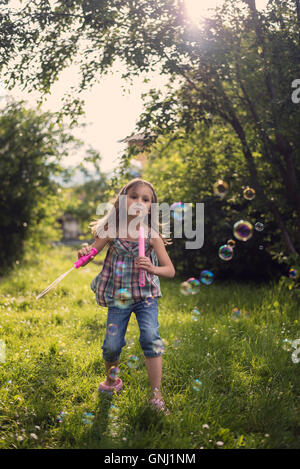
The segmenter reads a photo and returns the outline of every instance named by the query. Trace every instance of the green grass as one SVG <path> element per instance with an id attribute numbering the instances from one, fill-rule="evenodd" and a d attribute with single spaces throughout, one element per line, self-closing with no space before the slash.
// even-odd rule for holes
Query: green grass
<path id="1" fill-rule="evenodd" d="M 299 306 L 289 293 L 276 285 L 256 285 L 214 282 L 211 286 L 202 286 L 198 294 L 186 297 L 180 293 L 180 279 L 160 279 L 163 295 L 159 302 L 160 333 L 167 343 L 163 359 L 163 394 L 170 412 L 169 416 L 160 416 L 148 406 L 149 386 L 142 352 L 138 341 L 139 333 L 135 315 L 131 317 L 126 337 L 127 343 L 122 352 L 120 369 L 124 386 L 119 394 L 111 397 L 97 393 L 97 389 L 104 376 L 104 366 L 100 349 L 105 335 L 106 308 L 98 307 L 89 284 L 102 267 L 92 263 L 69 274 L 56 288 L 36 302 L 35 296 L 64 271 L 68 270 L 76 258 L 77 248 L 50 247 L 37 257 L 26 261 L 0 282 L 0 305 L 1 309 L 0 338 L 6 345 L 6 362 L 0 364 L 0 448 L 166 448 L 170 449 L 225 448 L 300 448 L 300 364 L 292 363 L 291 352 L 282 349 L 282 339 L 300 339 Z M 249 317 L 234 321 L 230 314 L 235 305 L 249 312 Z M 140 365 L 137 370 L 127 367 L 127 358 L 133 354 L 140 357 Z M 83 412 L 91 412 L 96 416 L 91 426 L 82 422 Z M 197 322 L 192 319 L 191 311 L 196 305 L 202 314 Z M 203 382 L 200 391 L 195 391 L 191 385 L 195 377 Z M 57 416 L 62 411 L 67 413 L 62 423 L 58 423 Z M 113 416 L 109 409 L 112 404 L 118 408 Z M 180 340 L 177 348 L 173 345 L 176 338 Z M 96 260 L 105 257 L 103 252 Z"/>

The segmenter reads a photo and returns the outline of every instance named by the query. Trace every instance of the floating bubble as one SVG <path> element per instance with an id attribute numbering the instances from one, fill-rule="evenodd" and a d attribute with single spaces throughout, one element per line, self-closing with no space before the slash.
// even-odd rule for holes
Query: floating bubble
<path id="1" fill-rule="evenodd" d="M 164 352 L 165 346 L 163 340 L 157 339 L 159 340 L 155 340 L 153 344 L 153 351 L 158 354 L 163 354 Z"/>
<path id="2" fill-rule="evenodd" d="M 190 278 L 186 281 L 181 283 L 180 288 L 181 293 L 185 295 L 193 295 L 198 293 L 201 285 L 199 280 L 192 277 L 193 278 Z"/>
<path id="3" fill-rule="evenodd" d="M 202 381 L 201 381 L 198 379 L 193 379 L 192 382 L 192 389 L 198 392 L 201 390 L 202 386 Z"/>
<path id="4" fill-rule="evenodd" d="M 113 366 L 109 369 L 108 376 L 112 379 L 116 379 L 118 376 L 120 372 L 120 369 L 117 367 Z"/>
<path id="5" fill-rule="evenodd" d="M 85 424 L 92 424 L 95 417 L 93 413 L 88 412 L 84 412 L 86 413 L 83 413 L 82 422 Z"/>
<path id="6" fill-rule="evenodd" d="M 214 279 L 214 275 L 211 271 L 207 270 L 203 270 L 200 275 L 200 280 L 202 284 L 208 285 L 212 284 Z"/>
<path id="7" fill-rule="evenodd" d="M 63 422 L 67 414 L 67 412 L 65 412 L 61 411 L 57 417 L 58 422 L 61 423 Z"/>
<path id="8" fill-rule="evenodd" d="M 139 358 L 137 356 L 131 355 L 128 360 L 127 365 L 128 363 L 129 368 L 136 369 L 138 366 L 139 362 Z"/>
<path id="9" fill-rule="evenodd" d="M 233 248 L 227 245 L 222 245 L 219 249 L 218 254 L 221 259 L 225 261 L 228 261 L 232 259 L 233 255 Z"/>
<path id="10" fill-rule="evenodd" d="M 235 307 L 234 309 L 233 307 L 232 314 L 232 319 L 240 319 L 241 317 L 242 312 L 241 311 L 239 308 Z"/>
<path id="11" fill-rule="evenodd" d="M 146 297 L 145 301 L 147 306 L 151 306 L 152 305 L 154 301 L 154 297 L 151 295 L 147 297 Z"/>
<path id="12" fill-rule="evenodd" d="M 179 338 L 175 338 L 172 345 L 173 348 L 176 349 L 179 347 L 180 343 L 181 342 Z"/>
<path id="13" fill-rule="evenodd" d="M 116 419 L 118 416 L 119 412 L 119 408 L 117 406 L 113 405 L 111 405 L 109 409 L 108 416 L 108 417 L 112 419 Z"/>
<path id="14" fill-rule="evenodd" d="M 188 203 L 178 202 L 174 202 L 170 207 L 174 220 L 183 220 L 184 216 L 192 209 L 192 204 Z"/>
<path id="15" fill-rule="evenodd" d="M 125 288 L 121 288 L 117 290 L 114 302 L 117 307 L 124 308 L 128 307 L 132 302 L 132 297 L 130 292 Z"/>
<path id="16" fill-rule="evenodd" d="M 183 295 L 187 295 L 186 296 L 190 294 L 189 287 L 189 285 L 187 281 L 185 281 L 181 283 L 180 287 L 180 291 Z"/>
<path id="17" fill-rule="evenodd" d="M 118 261 L 116 262 L 115 271 L 115 275 L 118 277 L 124 276 L 123 275 L 125 271 L 126 264 L 122 261 Z"/>
<path id="18" fill-rule="evenodd" d="M 290 268 L 288 275 L 290 278 L 295 279 L 298 277 L 298 270 L 294 268 Z"/>
<path id="19" fill-rule="evenodd" d="M 288 339 L 283 339 L 282 342 L 282 348 L 286 351 L 292 351 L 292 341 Z"/>
<path id="20" fill-rule="evenodd" d="M 259 245 L 259 250 L 263 250 L 264 248 L 264 246 L 263 245 Z"/>
<path id="21" fill-rule="evenodd" d="M 117 334 L 118 330 L 118 328 L 116 324 L 115 324 L 112 323 L 107 326 L 107 333 L 112 336 L 115 336 Z"/>
<path id="22" fill-rule="evenodd" d="M 193 320 L 194 321 L 198 321 L 200 317 L 201 314 L 199 310 L 195 307 L 195 309 L 194 307 L 191 313 L 191 316 Z"/>
<path id="23" fill-rule="evenodd" d="M 234 249 L 236 245 L 236 241 L 232 239 L 228 240 L 226 244 L 230 247 Z"/>
<path id="24" fill-rule="evenodd" d="M 215 183 L 214 182 L 213 189 L 214 195 L 218 196 L 222 198 L 225 196 L 228 190 L 228 184 L 224 181 L 220 179 Z"/>
<path id="25" fill-rule="evenodd" d="M 260 232 L 264 230 L 264 224 L 260 222 L 256 222 L 258 223 L 255 223 L 255 230 L 259 231 Z"/>
<path id="26" fill-rule="evenodd" d="M 253 226 L 250 222 L 242 220 L 240 220 L 234 224 L 233 231 L 234 236 L 238 239 L 238 240 L 246 242 L 247 241 L 252 237 L 253 233 Z"/>
<path id="27" fill-rule="evenodd" d="M 255 197 L 256 193 L 254 189 L 249 187 L 246 187 L 243 192 L 243 195 L 246 200 L 253 200 Z"/>
<path id="28" fill-rule="evenodd" d="M 199 292 L 200 286 L 200 281 L 197 279 L 193 278 L 189 278 L 187 281 L 187 282 L 189 286 L 190 294 L 194 295 L 195 294 Z"/>

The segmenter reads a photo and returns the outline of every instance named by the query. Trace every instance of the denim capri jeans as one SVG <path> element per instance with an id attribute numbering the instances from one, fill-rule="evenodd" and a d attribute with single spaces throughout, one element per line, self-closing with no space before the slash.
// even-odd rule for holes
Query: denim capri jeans
<path id="1" fill-rule="evenodd" d="M 156 297 L 151 299 L 151 305 L 145 299 L 132 304 L 123 309 L 116 306 L 108 306 L 106 335 L 102 347 L 102 355 L 105 361 L 112 363 L 119 360 L 122 348 L 126 345 L 125 335 L 130 317 L 132 312 L 134 312 L 139 326 L 140 332 L 139 341 L 145 357 L 154 357 L 161 356 L 163 352 L 161 347 L 155 347 L 156 341 L 161 341 L 158 330 L 159 326 L 158 319 L 158 301 Z"/>

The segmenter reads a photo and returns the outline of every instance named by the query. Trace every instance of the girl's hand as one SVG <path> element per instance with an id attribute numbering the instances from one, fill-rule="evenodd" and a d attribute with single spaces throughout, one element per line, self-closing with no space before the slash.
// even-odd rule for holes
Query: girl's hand
<path id="1" fill-rule="evenodd" d="M 135 260 L 135 262 L 138 268 L 141 269 L 142 269 L 150 273 L 151 274 L 155 274 L 155 267 L 147 256 L 138 256 Z"/>
<path id="2" fill-rule="evenodd" d="M 78 252 L 78 259 L 82 257 L 82 256 L 89 255 L 91 251 L 92 247 L 87 244 L 86 243 Z M 87 263 L 94 259 L 94 255 L 93 257 L 92 257 L 85 263 Z"/>

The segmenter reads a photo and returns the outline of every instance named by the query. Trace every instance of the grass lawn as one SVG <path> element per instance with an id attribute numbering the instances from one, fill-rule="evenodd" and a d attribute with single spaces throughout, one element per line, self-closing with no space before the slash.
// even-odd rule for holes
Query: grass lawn
<path id="1" fill-rule="evenodd" d="M 163 394 L 171 415 L 163 417 L 149 407 L 149 385 L 142 352 L 138 341 L 139 332 L 135 315 L 131 317 L 126 337 L 127 344 L 122 350 L 120 370 L 124 385 L 120 393 L 111 397 L 98 393 L 97 389 L 104 376 L 104 365 L 100 348 L 104 339 L 106 324 L 106 308 L 98 307 L 89 284 L 102 267 L 93 263 L 71 273 L 53 290 L 36 302 L 35 296 L 57 277 L 71 267 L 77 256 L 77 249 L 69 247 L 48 247 L 41 255 L 16 266 L 14 272 L 0 281 L 0 304 L 1 308 L 0 339 L 5 346 L 5 362 L 0 364 L 0 448 L 104 448 L 183 449 L 216 448 L 300 448 L 300 363 L 293 363 L 291 356 L 292 350 L 283 350 L 282 339 L 300 339 L 299 305 L 289 292 L 275 284 L 259 285 L 214 282 L 211 286 L 202 285 L 197 295 L 184 296 L 180 291 L 180 284 L 184 279 L 161 279 L 162 297 L 159 301 L 160 333 L 166 344 L 163 360 Z M 237 320 L 232 319 L 232 310 L 236 306 L 250 314 Z M 137 369 L 130 368 L 126 362 L 132 354 L 140 357 Z M 197 320 L 191 313 L 195 306 L 201 313 Z M 84 413 L 93 413 L 89 424 L 84 418 Z M 194 378 L 203 383 L 194 389 Z M 95 259 L 104 259 L 104 252 Z"/>

